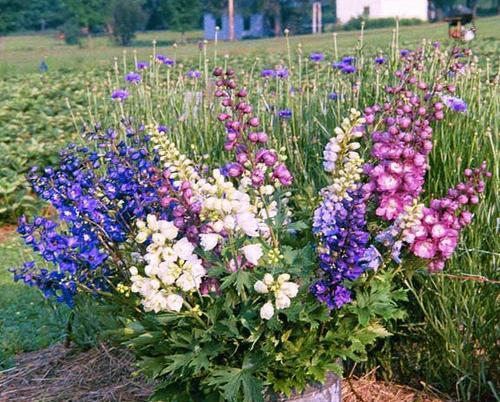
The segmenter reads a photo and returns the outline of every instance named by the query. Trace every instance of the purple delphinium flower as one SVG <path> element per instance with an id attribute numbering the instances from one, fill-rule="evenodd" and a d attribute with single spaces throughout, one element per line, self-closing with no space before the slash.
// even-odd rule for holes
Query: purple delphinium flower
<path id="1" fill-rule="evenodd" d="M 159 54 L 156 56 L 156 60 L 161 63 L 166 65 L 171 66 L 175 64 L 175 61 L 163 55 Z"/>
<path id="2" fill-rule="evenodd" d="M 276 76 L 280 78 L 287 78 L 289 76 L 289 72 L 288 69 L 284 68 L 279 68 L 275 70 L 275 72 Z"/>
<path id="3" fill-rule="evenodd" d="M 410 52 L 410 51 L 406 49 L 402 49 L 400 52 L 400 54 L 402 57 L 406 57 Z"/>
<path id="4" fill-rule="evenodd" d="M 136 65 L 136 68 L 139 70 L 144 70 L 148 68 L 149 68 L 149 63 L 145 61 L 138 61 Z"/>
<path id="5" fill-rule="evenodd" d="M 318 52 L 312 52 L 309 57 L 311 61 L 315 62 L 319 62 L 324 60 L 324 53 Z"/>
<path id="6" fill-rule="evenodd" d="M 383 56 L 379 56 L 375 58 L 374 61 L 377 65 L 381 65 L 385 63 L 386 61 L 386 60 Z"/>
<path id="7" fill-rule="evenodd" d="M 187 78 L 196 79 L 201 77 L 201 72 L 197 70 L 191 70 L 186 73 Z"/>
<path id="8" fill-rule="evenodd" d="M 356 72 L 357 70 L 355 66 L 347 64 L 348 65 L 344 65 L 341 70 L 343 74 L 351 74 Z"/>
<path id="9" fill-rule="evenodd" d="M 278 112 L 278 116 L 283 119 L 290 119 L 292 116 L 292 111 L 289 109 L 283 109 Z"/>
<path id="10" fill-rule="evenodd" d="M 140 83 L 142 79 L 141 75 L 135 72 L 129 72 L 129 73 L 125 75 L 125 80 L 130 83 L 132 84 L 136 84 Z"/>
<path id="11" fill-rule="evenodd" d="M 274 77 L 275 75 L 275 70 L 269 69 L 263 69 L 261 72 L 261 77 L 266 78 Z"/>
<path id="12" fill-rule="evenodd" d="M 345 56 L 347 57 L 343 57 L 341 61 L 344 65 L 353 65 L 355 61 L 355 58 L 351 56 Z"/>
<path id="13" fill-rule="evenodd" d="M 337 69 L 343 69 L 341 68 L 345 65 L 341 62 L 333 62 L 332 64 L 332 68 Z"/>
<path id="14" fill-rule="evenodd" d="M 318 253 L 322 278 L 310 287 L 310 291 L 321 301 L 325 303 L 330 309 L 338 308 L 351 301 L 351 294 L 344 286 L 347 282 L 356 280 L 366 269 L 377 269 L 380 263 L 380 255 L 374 247 L 368 245 L 369 234 L 366 228 L 366 207 L 362 190 L 358 189 L 349 193 L 350 198 L 339 201 L 329 193 L 326 194 L 321 204 L 315 211 L 313 221 L 313 233 L 319 237 Z"/>
<path id="15" fill-rule="evenodd" d="M 123 101 L 129 97 L 129 93 L 127 90 L 121 89 L 117 89 L 113 91 L 111 97 L 114 100 L 119 101 Z"/>
<path id="16" fill-rule="evenodd" d="M 467 110 L 467 103 L 463 100 L 457 97 L 451 96 L 446 96 L 446 95 L 441 97 L 445 105 L 451 109 L 456 112 L 460 112 L 465 113 Z"/>
<path id="17" fill-rule="evenodd" d="M 336 92 L 332 92 L 328 95 L 328 99 L 334 101 L 338 99 L 339 97 L 337 93 Z"/>

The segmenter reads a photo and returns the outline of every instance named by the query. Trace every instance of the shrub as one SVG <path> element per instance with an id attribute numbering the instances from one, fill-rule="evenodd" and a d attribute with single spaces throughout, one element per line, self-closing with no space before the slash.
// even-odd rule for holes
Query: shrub
<path id="1" fill-rule="evenodd" d="M 135 0 L 123 0 L 115 2 L 112 11 L 112 18 L 113 34 L 118 43 L 124 46 L 129 45 L 134 37 L 136 32 L 142 25 L 145 20 L 145 16 L 139 2 Z"/>

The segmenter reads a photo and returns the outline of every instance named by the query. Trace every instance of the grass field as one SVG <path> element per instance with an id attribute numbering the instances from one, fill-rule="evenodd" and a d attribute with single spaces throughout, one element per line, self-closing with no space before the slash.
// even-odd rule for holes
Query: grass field
<path id="1" fill-rule="evenodd" d="M 174 49 L 173 44 L 181 41 L 181 33 L 161 32 L 139 33 L 132 46 L 125 48 L 114 45 L 109 37 L 96 37 L 84 41 L 82 47 L 66 45 L 62 40 L 56 38 L 54 34 L 41 36 L 41 35 L 12 36 L 0 37 L 0 76 L 13 75 L 38 71 L 38 63 L 45 56 L 50 69 L 65 70 L 78 68 L 107 67 L 115 57 L 121 57 L 124 52 L 137 52 L 138 59 L 148 59 L 152 41 L 157 40 L 158 52 L 182 60 L 195 58 L 200 55 L 198 41 L 202 40 L 202 31 L 189 32 L 185 37 L 189 44 L 180 44 Z M 220 42 L 217 47 L 219 55 L 263 57 L 267 54 L 284 54 L 287 48 L 285 37 L 260 40 L 247 40 L 243 42 Z M 413 47 L 424 39 L 443 40 L 447 39 L 447 24 L 437 23 L 400 28 L 400 46 Z M 332 52 L 334 48 L 333 33 L 327 33 L 315 36 L 309 35 L 291 37 L 290 46 L 295 48 L 300 42 L 305 53 L 319 49 Z M 494 56 L 495 41 L 500 37 L 500 33 L 497 28 L 500 22 L 498 16 L 478 20 L 478 36 L 483 39 L 488 46 L 484 50 L 487 55 Z M 390 43 L 392 36 L 392 29 L 367 30 L 363 38 L 369 48 L 380 49 Z M 357 45 L 358 33 L 354 32 L 337 32 L 338 51 L 340 55 Z M 208 55 L 213 53 L 213 41 L 208 46 Z"/>

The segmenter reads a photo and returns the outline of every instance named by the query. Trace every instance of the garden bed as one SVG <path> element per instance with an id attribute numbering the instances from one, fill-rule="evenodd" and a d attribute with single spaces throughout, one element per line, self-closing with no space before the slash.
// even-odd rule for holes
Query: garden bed
<path id="1" fill-rule="evenodd" d="M 44 350 L 21 354 L 16 359 L 16 366 L 0 373 L 0 402 L 20 402 L 45 401 L 49 402 L 76 401 L 82 402 L 101 401 L 111 401 L 132 402 L 145 401 L 152 390 L 152 386 L 142 377 L 133 375 L 134 369 L 132 355 L 122 349 L 101 345 L 84 352 L 71 348 L 66 348 L 59 343 Z M 343 402 L 408 402 L 412 401 L 427 402 L 440 402 L 442 400 L 405 386 L 375 380 L 374 372 L 361 378 L 350 377 L 342 382 Z"/>

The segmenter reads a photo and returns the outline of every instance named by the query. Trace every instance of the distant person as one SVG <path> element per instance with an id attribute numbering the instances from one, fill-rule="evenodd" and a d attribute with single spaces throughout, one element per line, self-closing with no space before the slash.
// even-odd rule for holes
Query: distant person
<path id="1" fill-rule="evenodd" d="M 42 73 L 46 73 L 48 70 L 48 66 L 45 59 L 46 58 L 42 58 L 42 59 L 39 64 L 39 71 Z"/>

